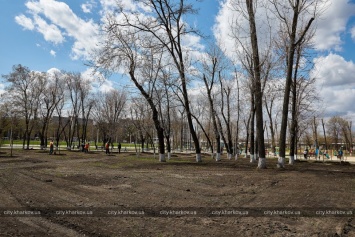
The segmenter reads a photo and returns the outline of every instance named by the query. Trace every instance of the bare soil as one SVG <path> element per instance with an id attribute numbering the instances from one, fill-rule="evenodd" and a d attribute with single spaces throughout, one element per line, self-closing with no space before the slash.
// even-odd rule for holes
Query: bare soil
<path id="1" fill-rule="evenodd" d="M 329 162 L 299 161 L 293 166 L 287 165 L 285 169 L 276 169 L 276 159 L 267 159 L 268 169 L 259 170 L 246 159 L 214 161 L 209 154 L 203 155 L 203 163 L 196 163 L 194 154 L 174 154 L 171 160 L 161 164 L 153 154 L 117 153 L 106 155 L 102 151 L 88 153 L 64 151 L 56 155 L 50 155 L 44 151 L 15 151 L 11 158 L 8 150 L 0 150 L 0 236 L 177 236 L 355 236 L 355 168 L 351 163 L 337 161 Z"/>

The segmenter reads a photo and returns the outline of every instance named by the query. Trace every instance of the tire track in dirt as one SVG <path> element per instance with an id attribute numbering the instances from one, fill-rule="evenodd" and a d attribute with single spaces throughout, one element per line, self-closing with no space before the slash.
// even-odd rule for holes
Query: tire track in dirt
<path id="1" fill-rule="evenodd" d="M 81 233 L 60 224 L 56 223 L 49 219 L 41 216 L 35 217 L 0 217 L 3 219 L 0 223 L 6 223 L 6 228 L 0 228 L 4 231 L 0 235 L 17 236 L 28 236 L 34 233 L 30 230 L 35 230 L 37 236 L 49 235 L 72 236 L 83 236 Z M 16 179 L 11 182 L 4 177 L 16 177 L 14 175 L 15 171 L 11 171 L 9 172 L 2 172 L 0 177 L 1 191 L 1 201 L 1 208 L 6 209 L 12 210 L 16 210 L 16 208 L 24 208 L 27 210 L 34 210 L 29 203 L 24 200 L 20 197 L 17 192 L 13 190 L 18 183 Z"/>
<path id="2" fill-rule="evenodd" d="M 42 211 L 49 207 L 54 207 L 50 200 L 53 198 L 49 193 L 56 193 L 55 204 L 58 207 L 63 208 L 77 206 L 76 200 L 85 198 L 85 193 L 76 189 L 76 192 L 82 194 L 80 195 L 73 192 L 68 192 L 66 186 L 59 188 L 55 186 L 52 186 L 52 182 L 47 182 L 40 177 L 35 177 L 28 171 L 20 169 L 7 174 L 2 173 L 1 179 L 0 183 L 7 185 L 2 185 L 6 191 L 5 196 L 11 197 L 15 200 L 7 207 L 15 209 L 17 207 L 32 211 L 42 210 Z M 89 231 L 84 222 L 79 222 L 79 224 L 74 223 L 81 218 L 75 218 L 70 221 L 66 221 L 69 218 L 48 216 L 40 216 L 38 217 L 4 217 L 8 221 L 15 227 L 19 225 L 25 226 L 25 228 L 19 228 L 23 230 L 27 228 L 34 229 L 38 236 L 53 233 L 56 235 L 67 236 L 98 236 L 98 235 L 95 230 Z M 17 236 L 28 236 L 28 232 L 22 233 L 17 233 L 10 230 L 9 234 L 14 234 Z M 15 179 L 11 180 L 6 179 L 5 177 L 16 177 Z M 29 183 L 32 185 L 25 185 Z M 101 234 L 99 236 L 105 236 Z"/>

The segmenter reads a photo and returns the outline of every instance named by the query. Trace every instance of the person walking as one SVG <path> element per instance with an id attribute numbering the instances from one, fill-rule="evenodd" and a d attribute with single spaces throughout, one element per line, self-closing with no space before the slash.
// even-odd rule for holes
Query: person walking
<path id="1" fill-rule="evenodd" d="M 52 155 L 53 154 L 54 144 L 52 139 L 50 142 L 50 149 L 49 154 Z"/>
<path id="2" fill-rule="evenodd" d="M 118 151 L 120 154 L 121 148 L 121 143 L 118 143 Z"/>
<path id="3" fill-rule="evenodd" d="M 307 159 L 308 155 L 308 149 L 307 147 L 304 151 L 304 159 Z"/>
<path id="4" fill-rule="evenodd" d="M 107 141 L 105 145 L 106 154 L 110 154 L 109 147 L 109 142 Z"/>
<path id="5" fill-rule="evenodd" d="M 338 157 L 340 160 L 341 162 L 343 155 L 343 150 L 340 148 L 338 152 Z"/>
<path id="6" fill-rule="evenodd" d="M 84 152 L 87 153 L 88 153 L 89 149 L 89 143 L 86 143 L 84 148 Z"/>

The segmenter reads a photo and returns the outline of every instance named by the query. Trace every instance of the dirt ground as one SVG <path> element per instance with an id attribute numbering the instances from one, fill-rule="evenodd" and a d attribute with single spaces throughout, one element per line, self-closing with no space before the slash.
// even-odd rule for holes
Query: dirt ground
<path id="1" fill-rule="evenodd" d="M 0 150 L 0 236 L 238 236 L 355 236 L 355 172 L 354 165 L 347 162 L 331 162 L 299 161 L 293 166 L 287 165 L 285 169 L 276 169 L 276 159 L 267 159 L 268 169 L 259 170 L 245 158 L 241 158 L 236 161 L 224 159 L 220 162 L 214 161 L 210 155 L 203 155 L 203 163 L 195 163 L 194 154 L 174 154 L 171 160 L 160 164 L 152 154 L 118 153 L 106 155 L 102 151 L 86 153 L 66 151 L 50 156 L 47 152 L 35 150 L 27 151 L 15 150 L 12 158 L 8 150 Z"/>

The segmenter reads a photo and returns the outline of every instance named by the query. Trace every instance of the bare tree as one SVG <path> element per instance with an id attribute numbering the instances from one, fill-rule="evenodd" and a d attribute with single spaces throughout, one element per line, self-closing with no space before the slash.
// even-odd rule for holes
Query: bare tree
<path id="1" fill-rule="evenodd" d="M 99 92 L 96 96 L 96 102 L 93 108 L 93 118 L 97 126 L 100 130 L 103 138 L 103 142 L 110 140 L 112 143 L 115 132 L 123 125 L 119 123 L 122 118 L 123 112 L 126 106 L 127 100 L 127 96 L 126 92 L 115 89 L 109 91 L 105 93 Z"/>
<path id="2" fill-rule="evenodd" d="M 58 84 L 57 91 L 60 97 L 58 101 L 59 102 L 55 104 L 55 110 L 52 114 L 58 117 L 57 118 L 55 122 L 53 120 L 53 129 L 55 134 L 56 148 L 58 149 L 61 136 L 64 132 L 65 135 L 65 131 L 68 126 L 70 126 L 70 119 L 66 118 L 64 118 L 64 111 L 67 98 L 65 96 L 65 87 L 63 82 Z M 61 81 L 65 79 L 63 77 L 61 74 L 60 79 Z M 67 147 L 68 149 L 69 145 L 67 142 Z M 55 76 L 59 76 L 57 73 Z"/>
<path id="3" fill-rule="evenodd" d="M 286 150 L 286 141 L 287 125 L 289 106 L 289 100 L 292 82 L 294 65 L 294 59 L 297 46 L 301 43 L 309 30 L 311 25 L 315 18 L 317 13 L 317 8 L 319 1 L 315 0 L 310 1 L 302 0 L 289 1 L 275 0 L 270 0 L 274 7 L 276 14 L 280 20 L 283 27 L 280 31 L 284 31 L 287 36 L 286 55 L 286 63 L 287 67 L 286 72 L 286 81 L 283 101 L 283 105 L 279 145 L 280 149 L 279 154 L 278 167 L 284 167 L 285 154 Z"/>
<path id="4" fill-rule="evenodd" d="M 80 139 L 79 132 L 79 116 L 81 108 L 80 97 L 80 92 L 82 81 L 81 75 L 78 73 L 64 73 L 66 89 L 66 92 L 69 98 L 70 103 L 70 110 L 68 111 L 68 115 L 70 120 L 70 124 L 68 133 L 68 137 L 67 144 L 70 149 L 73 145 L 75 134 L 76 132 L 77 134 L 77 139 Z M 80 140 L 78 140 L 79 145 L 80 144 Z"/>
<path id="5" fill-rule="evenodd" d="M 321 119 L 322 124 L 323 132 L 325 143 L 325 150 L 327 151 L 328 150 L 328 146 L 326 133 L 324 119 Z"/>
<path id="6" fill-rule="evenodd" d="M 41 127 L 39 133 L 40 138 L 41 142 L 40 144 L 41 148 L 46 147 L 47 143 L 48 131 L 49 125 L 53 115 L 53 113 L 61 100 L 63 100 L 64 96 L 62 84 L 63 84 L 62 78 L 60 72 L 56 72 L 51 75 L 47 73 L 46 78 L 45 87 L 40 101 L 41 103 L 41 109 L 40 113 Z"/>
<path id="7" fill-rule="evenodd" d="M 280 94 L 281 90 L 277 80 L 269 80 L 266 85 L 264 93 L 264 100 L 265 108 L 269 121 L 269 126 L 271 138 L 271 152 L 276 155 L 276 125 L 277 121 L 278 109 L 277 103 L 280 97 Z"/>
<path id="8" fill-rule="evenodd" d="M 240 127 L 239 129 L 240 118 L 241 110 L 240 93 L 240 88 L 239 83 L 238 74 L 239 73 L 235 72 L 235 76 L 237 89 L 237 114 L 236 127 L 235 144 L 235 160 L 239 159 L 238 158 L 239 152 L 240 152 L 240 148 L 238 144 L 239 142 L 239 135 Z"/>
<path id="9" fill-rule="evenodd" d="M 219 71 L 218 78 L 219 78 L 221 93 L 220 92 L 221 98 L 221 115 L 223 119 L 225 126 L 226 138 L 224 138 L 223 137 L 226 148 L 228 159 L 232 159 L 233 151 L 232 127 L 231 118 L 231 96 L 232 88 L 230 84 L 229 86 L 228 80 L 223 80 L 221 75 L 221 71 Z M 221 128 L 221 133 L 223 133 L 223 131 Z"/>
<path id="10" fill-rule="evenodd" d="M 179 76 L 179 80 L 189 129 L 194 143 L 196 152 L 196 161 L 201 163 L 201 154 L 199 141 L 193 124 L 187 85 L 188 85 L 186 62 L 188 55 L 187 47 L 183 47 L 183 36 L 190 34 L 196 34 L 198 31 L 191 28 L 183 21 L 183 17 L 196 12 L 192 5 L 188 4 L 183 0 L 177 2 L 173 2 L 169 0 L 140 0 L 139 2 L 148 8 L 149 8 L 149 17 L 142 17 L 142 12 L 134 11 L 127 12 L 123 7 L 119 7 L 119 13 L 122 14 L 123 21 L 116 23 L 119 28 L 133 28 L 136 34 L 144 34 L 151 39 L 154 39 L 156 46 L 163 48 L 169 56 Z M 157 133 L 161 133 L 164 131 L 160 131 Z"/>
<path id="11" fill-rule="evenodd" d="M 345 145 L 345 148 L 352 148 L 352 144 L 351 140 L 352 135 L 350 135 L 351 133 L 351 122 L 349 122 L 343 118 L 338 116 L 334 116 L 328 120 L 326 127 L 330 134 L 330 138 L 332 143 L 333 143 L 333 148 L 335 145 L 335 149 L 339 149 L 343 146 Z"/>
<path id="12" fill-rule="evenodd" d="M 26 148 L 29 149 L 31 134 L 34 128 L 37 121 L 39 109 L 40 101 L 40 97 L 44 89 L 44 78 L 45 78 L 43 73 L 33 72 L 28 68 L 21 65 L 16 65 L 11 69 L 13 70 L 10 74 L 2 76 L 10 83 L 8 90 L 9 91 L 8 95 L 11 97 L 11 101 L 16 111 L 24 117 L 25 125 L 25 130 L 23 138 L 23 149 L 25 149 L 25 143 L 27 142 Z"/>
<path id="13" fill-rule="evenodd" d="M 164 135 L 166 143 L 166 148 L 168 155 L 168 160 L 172 159 L 171 158 L 172 144 L 171 145 L 172 125 L 171 117 L 172 107 L 176 106 L 174 102 L 174 96 L 171 90 L 170 80 L 168 79 L 172 77 L 172 74 L 169 69 L 162 70 L 162 77 L 160 78 L 162 82 L 163 88 L 159 90 L 161 91 L 156 90 L 156 94 L 159 99 L 157 102 L 159 110 L 160 118 L 162 125 L 164 129 Z"/>
<path id="14" fill-rule="evenodd" d="M 261 66 L 258 47 L 258 38 L 256 28 L 254 7 L 253 0 L 246 0 L 246 4 L 249 18 L 250 37 L 252 48 L 253 69 L 254 73 L 253 84 L 255 99 L 256 119 L 257 139 L 259 150 L 259 161 L 258 168 L 262 169 L 266 168 L 266 158 L 265 153 L 264 134 L 263 119 L 262 102 L 262 97 L 261 74 Z"/>
<path id="15" fill-rule="evenodd" d="M 136 134 L 139 138 L 141 142 L 141 147 L 143 151 L 144 149 L 144 144 L 146 139 L 149 138 L 151 139 L 151 142 L 154 146 L 154 134 L 152 134 L 151 129 L 154 125 L 153 121 L 151 120 L 152 114 L 150 107 L 146 100 L 140 96 L 136 96 L 138 97 L 132 98 L 132 106 L 130 106 L 130 112 L 132 120 L 132 123 L 136 129 Z"/>
<path id="16" fill-rule="evenodd" d="M 156 100 L 157 97 L 155 93 L 160 76 L 162 72 L 163 64 L 164 48 L 156 46 L 156 39 L 147 34 L 141 34 L 129 25 L 123 25 L 112 15 L 107 18 L 106 24 L 104 27 L 106 38 L 102 50 L 97 53 L 96 64 L 97 69 L 103 69 L 117 72 L 122 67 L 128 74 L 131 80 L 149 105 L 152 112 L 152 117 L 156 129 L 159 142 L 159 160 L 164 163 L 165 159 L 164 129 L 160 120 Z"/>
<path id="17" fill-rule="evenodd" d="M 95 100 L 93 95 L 90 92 L 91 88 L 91 84 L 90 81 L 86 80 L 85 79 L 81 77 L 81 82 L 79 85 L 79 97 L 81 112 L 81 140 L 83 144 L 87 139 L 87 131 L 89 119 L 91 115 L 91 112 L 95 104 Z"/>
<path id="18" fill-rule="evenodd" d="M 212 123 L 214 134 L 216 145 L 216 161 L 221 161 L 221 138 L 220 133 L 221 135 L 222 130 L 220 130 L 217 122 L 218 116 L 215 106 L 214 97 L 215 90 L 214 86 L 218 81 L 218 72 L 222 70 L 221 57 L 221 51 L 216 47 L 212 47 L 211 51 L 206 53 L 206 58 L 202 60 L 203 75 L 202 78 L 206 89 L 210 115 Z"/>

